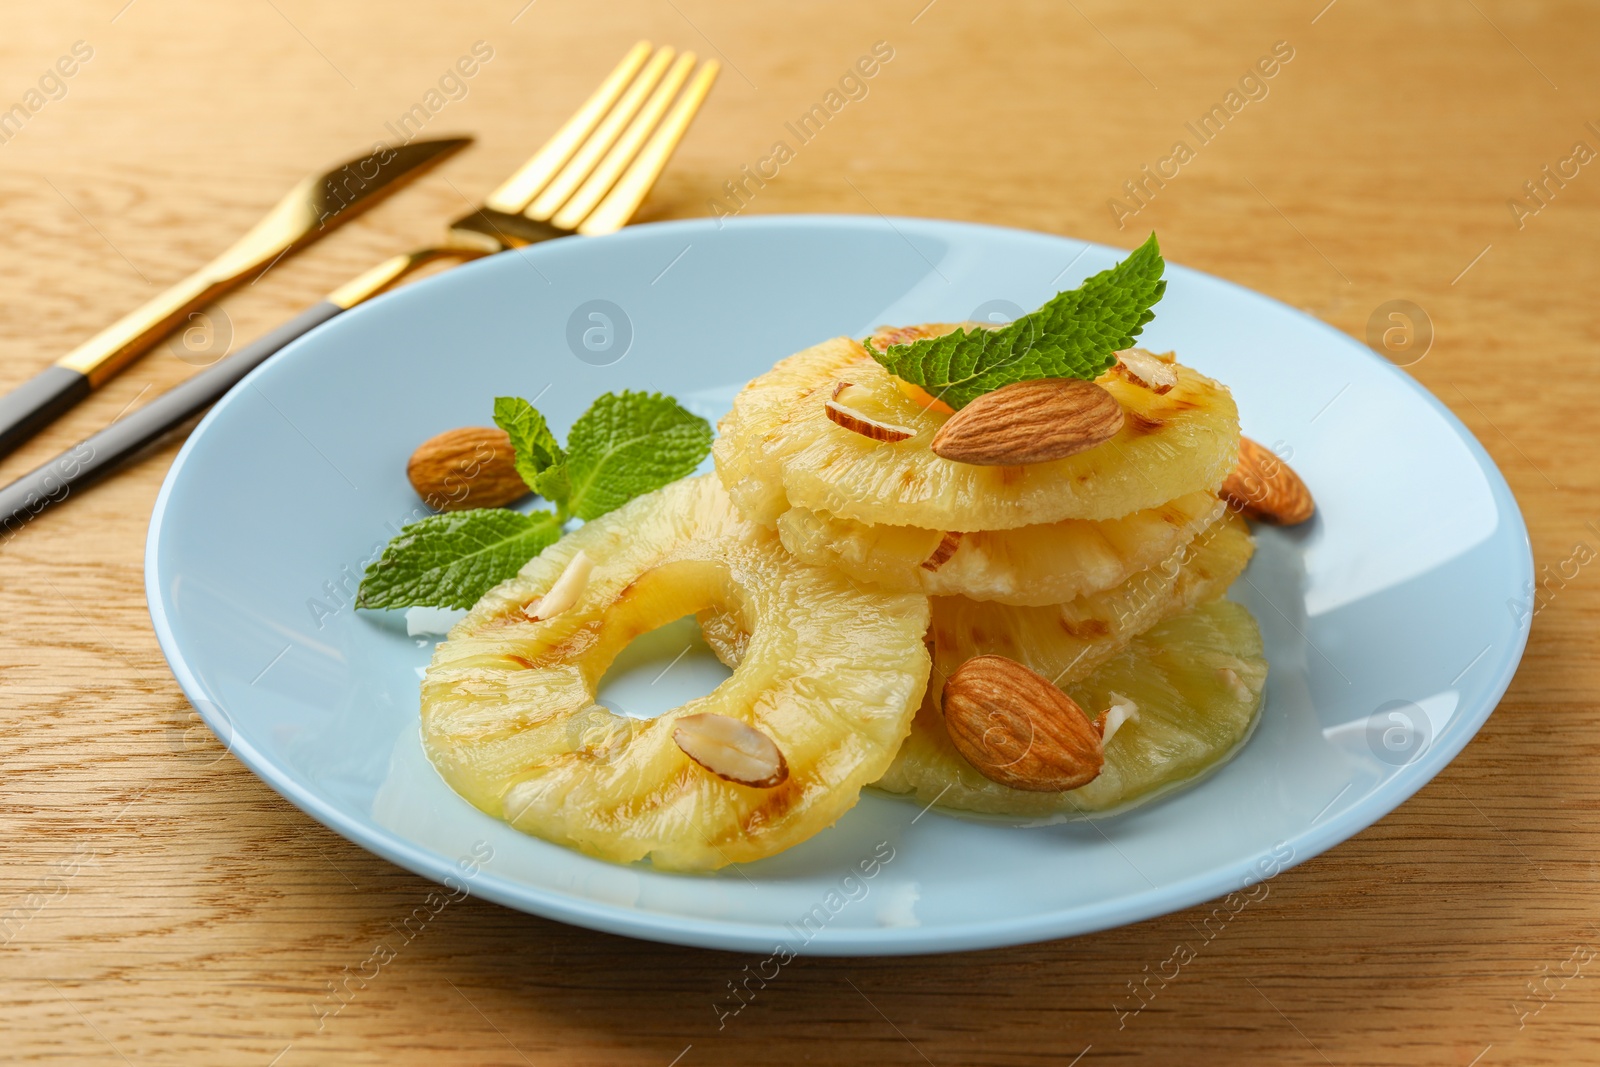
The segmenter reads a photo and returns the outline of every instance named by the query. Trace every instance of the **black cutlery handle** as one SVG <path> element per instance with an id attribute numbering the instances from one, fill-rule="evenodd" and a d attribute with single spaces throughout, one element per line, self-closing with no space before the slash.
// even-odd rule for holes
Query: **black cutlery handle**
<path id="1" fill-rule="evenodd" d="M 52 365 L 10 392 L 0 396 L 0 457 L 8 454 L 90 393 L 92 387 L 87 376 L 78 371 L 58 365 Z"/>
<path id="2" fill-rule="evenodd" d="M 344 308 L 323 300 L 271 332 L 193 376 L 111 425 L 0 490 L 0 523 L 8 537 L 40 512 L 107 474 L 207 410 L 251 370 L 296 339 L 342 312 Z"/>

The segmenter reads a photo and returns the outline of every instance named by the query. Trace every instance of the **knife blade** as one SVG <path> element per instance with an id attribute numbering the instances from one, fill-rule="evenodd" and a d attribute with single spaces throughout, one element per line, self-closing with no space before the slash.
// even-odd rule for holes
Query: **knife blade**
<path id="1" fill-rule="evenodd" d="M 188 316 L 253 277 L 258 277 L 287 255 L 309 245 L 377 203 L 431 167 L 471 143 L 470 136 L 413 141 L 398 148 L 379 143 L 373 151 L 301 180 L 256 226 L 215 259 L 78 346 L 42 372 L 0 398 L 0 457 L 8 454 L 187 320 Z"/>

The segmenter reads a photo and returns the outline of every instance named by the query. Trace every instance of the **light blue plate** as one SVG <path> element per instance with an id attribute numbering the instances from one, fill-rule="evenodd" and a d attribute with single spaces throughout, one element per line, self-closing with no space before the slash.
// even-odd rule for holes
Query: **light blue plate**
<path id="1" fill-rule="evenodd" d="M 1143 340 L 1232 386 L 1247 434 L 1286 453 L 1316 495 L 1319 517 L 1305 528 L 1260 530 L 1258 555 L 1232 593 L 1260 619 L 1271 669 L 1262 724 L 1237 758 L 1199 785 L 1124 816 L 1034 829 L 967 822 L 871 793 L 836 826 L 777 858 L 699 878 L 610 865 L 514 832 L 461 801 L 434 772 L 420 749 L 418 673 L 431 652 L 397 617 L 351 610 L 357 574 L 399 525 L 419 514 L 404 461 L 423 439 L 451 427 L 487 424 L 495 395 L 535 397 L 559 432 L 601 391 L 663 389 L 714 420 L 743 383 L 785 355 L 834 335 L 862 336 L 876 325 L 977 318 L 1034 307 L 1126 253 L 1045 235 L 936 221 L 835 216 L 648 224 L 600 239 L 573 238 L 487 259 L 405 289 L 336 319 L 262 366 L 212 410 L 179 453 L 156 504 L 147 547 L 147 592 L 156 633 L 180 684 L 213 729 L 251 769 L 312 817 L 399 865 L 509 906 L 619 934 L 724 949 L 853 955 L 976 949 L 1072 935 L 1156 916 L 1237 890 L 1338 843 L 1385 815 L 1435 775 L 1475 734 L 1507 687 L 1524 647 L 1532 562 L 1524 522 L 1503 478 L 1465 427 L 1406 375 L 1350 338 L 1282 304 L 1195 271 L 1169 266 L 1170 288 Z M 715 684 L 719 668 L 700 652 L 669 668 L 664 641 L 657 657 L 643 649 L 610 697 L 637 715 L 655 713 Z"/>

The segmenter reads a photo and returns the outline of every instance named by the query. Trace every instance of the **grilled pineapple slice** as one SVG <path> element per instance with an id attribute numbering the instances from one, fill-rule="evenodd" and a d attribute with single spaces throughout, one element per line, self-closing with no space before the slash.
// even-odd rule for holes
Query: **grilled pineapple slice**
<path id="1" fill-rule="evenodd" d="M 792 507 L 778 519 L 778 531 L 785 548 L 805 562 L 836 567 L 850 578 L 892 591 L 952 595 L 1016 605 L 1051 605 L 1114 587 L 1140 571 L 1159 564 L 1220 517 L 1226 505 L 1211 492 L 1200 491 L 1123 518 L 1098 522 L 1072 519 L 1005 530 L 953 534 L 915 527 L 867 524 Z"/>
<path id="2" fill-rule="evenodd" d="M 1217 598 L 1188 609 L 1134 638 L 1129 646 L 1085 677 L 1063 687 L 1092 717 L 1115 702 L 1133 701 L 1138 710 L 1106 744 L 1104 766 L 1098 777 L 1080 788 L 1058 793 L 1029 792 L 1010 788 L 985 778 L 956 750 L 946 731 L 931 687 L 911 734 L 877 789 L 914 795 L 916 802 L 962 811 L 1036 819 L 1057 819 L 1101 813 L 1142 803 L 1200 777 L 1225 762 L 1248 738 L 1260 711 L 1267 670 L 1257 625 L 1246 608 Z"/>
<path id="3" fill-rule="evenodd" d="M 825 829 L 856 803 L 861 787 L 882 775 L 909 729 L 930 671 L 924 640 L 930 608 L 924 596 L 861 591 L 837 572 L 796 562 L 773 535 L 739 518 L 715 477 L 686 479 L 633 501 L 564 538 L 483 598 L 437 649 L 422 686 L 422 731 L 426 752 L 448 783 L 473 804 L 519 829 L 615 862 L 649 859 L 663 869 L 706 870 L 772 855 Z M 649 721 L 615 715 L 595 702 L 596 685 L 614 658 L 634 637 L 703 608 L 726 613 L 748 637 L 738 669 L 715 691 Z M 698 712 L 724 715 L 756 727 L 776 743 L 788 765 L 788 778 L 770 789 L 722 780 L 691 760 L 673 741 L 674 722 Z M 527 616 L 581 550 L 594 565 L 575 603 L 541 622 Z"/>
<path id="4" fill-rule="evenodd" d="M 1254 550 L 1246 522 L 1230 512 L 1160 565 L 1138 573 L 1118 587 L 1051 606 L 1015 606 L 956 597 L 935 597 L 929 636 L 933 647 L 935 703 L 945 678 L 973 656 L 993 654 L 1015 659 L 1063 686 L 1083 676 L 1121 650 L 1134 637 L 1169 616 L 1224 593 L 1244 570 Z"/>
<path id="5" fill-rule="evenodd" d="M 921 405 L 854 340 L 839 337 L 792 356 L 749 384 L 737 397 L 714 448 L 718 473 L 738 508 L 753 521 L 770 526 L 791 506 L 861 523 L 912 526 L 941 531 L 1003 530 L 1070 519 L 1106 520 L 1157 507 L 1191 492 L 1216 489 L 1236 461 L 1239 431 L 1236 407 L 1226 387 L 1188 368 L 1176 365 L 1178 383 L 1163 395 L 1109 372 L 1097 381 L 1121 403 L 1126 421 L 1116 436 L 1100 446 L 1065 459 L 1016 467 L 977 466 L 943 459 L 930 451 L 930 441 L 948 415 Z M 824 409 L 838 382 L 851 382 L 850 406 L 874 420 L 909 430 L 910 438 L 890 443 L 875 440 L 831 422 Z"/>
<path id="6" fill-rule="evenodd" d="M 1021 662 L 1063 686 L 1085 675 L 1122 650 L 1136 636 L 1170 616 L 1225 593 L 1247 565 L 1254 547 L 1246 522 L 1229 511 L 1162 563 L 1138 573 L 1117 587 L 1050 606 L 1017 606 L 953 596 L 934 596 L 928 640 L 934 662 L 929 697 L 937 707 L 943 680 L 969 659 L 984 654 L 1002 655 Z M 738 612 L 714 604 L 696 614 L 705 639 L 720 661 L 735 668 L 744 656 L 750 634 Z"/>

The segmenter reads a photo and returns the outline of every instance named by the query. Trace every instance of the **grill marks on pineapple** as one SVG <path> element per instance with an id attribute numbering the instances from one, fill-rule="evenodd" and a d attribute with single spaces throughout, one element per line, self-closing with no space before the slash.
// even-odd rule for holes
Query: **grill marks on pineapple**
<path id="1" fill-rule="evenodd" d="M 515 654 L 506 657 L 519 662 L 526 669 L 537 669 L 547 667 L 577 659 L 594 647 L 600 640 L 602 624 L 600 620 L 594 619 L 586 622 L 557 642 L 549 645 L 535 644 L 531 639 L 528 643 L 539 650 L 530 656 Z"/>
<path id="2" fill-rule="evenodd" d="M 1183 414 L 1200 409 L 1203 405 L 1189 394 L 1189 389 L 1181 392 L 1175 391 L 1161 398 L 1162 406 L 1170 411 L 1170 417 Z"/>
<path id="3" fill-rule="evenodd" d="M 1136 411 L 1124 410 L 1124 425 L 1126 429 L 1126 436 L 1130 438 L 1137 438 L 1153 434 L 1163 428 L 1166 424 L 1165 420 L 1151 417 Z"/>
<path id="4" fill-rule="evenodd" d="M 775 788 L 762 791 L 762 802 L 746 813 L 740 821 L 741 828 L 745 834 L 756 834 L 764 827 L 778 824 L 786 814 L 797 806 L 811 790 L 796 778 L 792 777 Z"/>
<path id="5" fill-rule="evenodd" d="M 1162 521 L 1171 526 L 1177 527 L 1184 524 L 1187 520 L 1186 514 L 1172 502 L 1169 502 L 1158 509 L 1158 513 Z"/>
<path id="6" fill-rule="evenodd" d="M 1190 421 L 1185 417 L 1206 407 L 1199 383 L 1181 378 L 1179 385 L 1167 394 L 1155 394 L 1142 391 L 1129 395 L 1118 395 L 1124 410 L 1124 431 L 1118 436 L 1122 440 L 1133 440 L 1156 435 L 1169 426 Z"/>
<path id="7" fill-rule="evenodd" d="M 1109 637 L 1112 631 L 1110 626 L 1104 619 L 1094 618 L 1075 620 L 1063 615 L 1058 620 L 1061 629 L 1074 639 L 1088 641 Z"/>

